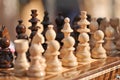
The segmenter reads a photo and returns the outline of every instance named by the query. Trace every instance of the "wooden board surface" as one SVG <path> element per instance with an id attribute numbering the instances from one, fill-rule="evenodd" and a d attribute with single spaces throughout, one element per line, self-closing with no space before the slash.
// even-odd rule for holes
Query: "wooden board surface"
<path id="1" fill-rule="evenodd" d="M 73 68 L 68 68 L 64 67 L 63 71 L 60 72 L 55 74 L 47 74 L 45 77 L 41 78 L 33 78 L 25 76 L 23 77 L 15 77 L 13 71 L 13 69 L 0 69 L 0 80 L 78 80 L 78 79 L 82 80 L 91 79 L 96 77 L 96 79 L 99 75 L 99 78 L 104 77 L 100 75 L 106 74 L 103 76 L 106 76 L 107 79 L 107 75 L 111 75 L 109 74 L 114 75 L 110 77 L 115 77 L 117 70 L 118 69 L 119 71 L 120 65 L 120 58 L 119 56 L 115 56 L 113 57 L 109 57 L 106 59 L 102 59 L 94 60 L 93 62 L 82 65 L 79 65 Z M 113 73 L 115 74 L 112 74 Z"/>

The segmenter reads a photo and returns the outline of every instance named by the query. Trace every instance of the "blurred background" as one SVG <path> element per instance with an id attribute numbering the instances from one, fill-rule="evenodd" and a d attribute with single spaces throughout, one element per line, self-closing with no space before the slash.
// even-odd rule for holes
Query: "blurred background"
<path id="1" fill-rule="evenodd" d="M 14 40 L 16 38 L 16 34 L 15 29 L 18 23 L 18 19 L 23 19 L 24 22 L 23 23 L 26 27 L 26 28 L 30 26 L 31 24 L 27 21 L 31 18 L 30 13 L 31 15 L 31 9 L 37 9 L 38 16 L 36 17 L 40 19 L 40 23 L 43 19 L 45 9 L 46 10 L 48 11 L 50 20 L 52 23 L 53 24 L 55 25 L 55 19 L 58 13 L 61 12 L 62 12 L 65 17 L 69 17 L 71 19 L 71 23 L 72 22 L 75 16 L 78 15 L 79 15 L 80 11 L 84 10 L 93 17 L 97 17 L 95 18 L 102 17 L 107 17 L 109 20 L 109 18 L 118 17 L 120 18 L 120 11 L 119 9 L 120 5 L 120 1 L 118 0 L 0 0 L 0 26 L 3 25 L 4 25 L 9 29 L 10 37 L 11 35 L 11 40 Z M 30 30 L 26 30 L 28 31 L 26 32 L 29 36 L 30 33 Z M 40 24 L 39 22 L 38 25 Z"/>

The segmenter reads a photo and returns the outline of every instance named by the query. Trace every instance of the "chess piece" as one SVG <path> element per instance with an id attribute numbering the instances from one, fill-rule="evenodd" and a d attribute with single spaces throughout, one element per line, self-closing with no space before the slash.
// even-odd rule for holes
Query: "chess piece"
<path id="1" fill-rule="evenodd" d="M 64 18 L 62 14 L 63 13 L 58 13 L 58 15 L 55 20 L 55 22 L 57 26 L 56 29 L 57 27 L 57 33 L 56 40 L 61 43 L 59 44 L 62 45 L 61 40 L 63 39 L 63 35 L 61 31 L 62 27 L 63 29 L 64 22 Z"/>
<path id="2" fill-rule="evenodd" d="M 109 23 L 107 19 L 105 18 L 104 17 L 101 21 L 99 28 L 101 30 L 105 33 L 106 26 L 107 28 L 109 25 Z"/>
<path id="3" fill-rule="evenodd" d="M 81 11 L 80 19 L 81 17 L 81 19 L 78 23 L 79 26 L 80 24 L 80 28 L 77 30 L 80 34 L 81 33 L 85 32 L 86 33 L 90 32 L 90 29 L 86 28 L 88 27 L 86 26 L 90 24 L 88 20 L 86 19 L 87 17 L 87 12 L 85 11 Z"/>
<path id="4" fill-rule="evenodd" d="M 65 23 L 63 29 L 60 31 L 63 32 L 64 36 L 64 38 L 69 37 L 71 33 L 72 31 L 73 33 L 73 31 L 70 26 L 69 21 L 70 23 L 70 20 L 67 16 L 64 20 Z M 60 51 L 60 58 L 62 58 L 64 56 L 65 52 L 64 53 L 65 48 L 64 50 L 64 45 L 63 45 Z"/>
<path id="5" fill-rule="evenodd" d="M 117 33 L 119 37 L 118 38 L 116 42 L 116 46 L 117 50 L 120 50 L 120 26 L 118 26 L 117 29 Z"/>
<path id="6" fill-rule="evenodd" d="M 88 51 L 88 47 L 89 43 L 88 45 L 89 37 L 87 33 L 81 33 L 78 38 L 79 43 L 78 44 L 76 52 L 76 56 L 79 63 L 79 64 L 86 63 L 91 61 L 91 55 L 89 49 Z"/>
<path id="7" fill-rule="evenodd" d="M 45 68 L 46 66 L 44 56 L 43 58 L 42 54 L 44 51 L 44 50 L 41 44 L 44 43 L 44 38 L 40 33 L 36 33 L 36 35 L 34 36 L 30 47 L 29 50 L 31 57 L 30 55 L 31 61 L 30 66 L 27 73 L 28 76 L 37 77 L 41 77 L 45 76 Z"/>
<path id="8" fill-rule="evenodd" d="M 79 15 L 75 16 L 75 18 L 73 20 L 72 27 L 74 31 L 73 32 L 73 36 L 75 40 L 76 44 L 75 42 L 75 48 L 77 46 L 78 42 L 79 31 L 78 33 L 77 30 L 78 28 L 79 30 L 79 25 L 77 24 L 79 20 L 80 22 L 80 16 Z"/>
<path id="9" fill-rule="evenodd" d="M 47 44 L 47 49 L 44 54 L 44 55 L 46 59 L 46 65 L 47 63 L 46 71 L 49 73 L 53 73 L 58 72 L 62 70 L 62 65 L 58 58 L 58 55 L 61 53 L 58 51 L 60 47 L 60 43 L 59 45 L 58 41 L 55 40 L 56 36 L 56 34 L 54 30 L 53 29 L 53 25 L 49 25 L 48 28 L 48 30 L 47 30 L 45 35 L 47 40 L 46 42 Z"/>
<path id="10" fill-rule="evenodd" d="M 22 39 L 18 39 L 14 41 L 15 45 L 15 49 L 18 54 L 16 61 L 15 59 L 14 70 L 15 76 L 22 76 L 26 75 L 26 71 L 28 70 L 29 64 L 27 60 L 25 52 L 28 50 L 29 45 L 28 44 L 28 40 Z"/>
<path id="11" fill-rule="evenodd" d="M 22 23 L 23 21 L 22 20 L 18 20 L 19 23 L 16 28 L 17 36 L 16 35 L 17 39 L 24 39 L 28 40 L 29 39 L 27 35 L 26 33 L 25 35 L 26 29 L 26 28 Z"/>
<path id="12" fill-rule="evenodd" d="M 75 49 L 73 46 L 74 46 L 75 42 L 74 38 L 70 36 L 69 36 L 65 38 L 61 41 L 64 43 L 64 49 L 63 47 L 64 51 L 63 49 L 64 55 L 64 57 L 63 55 L 61 62 L 62 60 L 62 65 L 65 66 L 69 67 L 73 67 L 78 65 L 77 60 L 74 54 L 73 53 Z M 62 51 L 61 50 L 61 52 L 62 52 Z"/>
<path id="13" fill-rule="evenodd" d="M 53 28 L 53 25 L 48 25 L 48 30 L 47 30 L 45 35 L 47 40 L 48 41 L 55 40 L 56 36 L 56 34 Z"/>
<path id="14" fill-rule="evenodd" d="M 49 24 L 50 24 L 49 18 L 48 14 L 49 15 L 47 11 L 44 12 L 44 17 L 42 22 L 40 23 L 42 24 L 44 28 L 43 34 L 44 36 L 46 32 Z"/>
<path id="15" fill-rule="evenodd" d="M 78 25 L 81 27 L 77 30 L 79 33 L 79 34 L 83 33 L 87 33 L 91 31 L 89 30 L 91 29 L 87 28 L 87 25 L 91 24 L 90 23 L 87 19 L 87 12 L 85 11 L 81 11 L 80 19 L 81 17 L 81 19 L 78 23 Z M 87 45 L 88 47 L 87 48 L 90 52 L 90 47 L 91 46 Z"/>
<path id="16" fill-rule="evenodd" d="M 46 53 L 45 51 L 44 55 L 46 59 L 46 63 L 47 65 L 46 70 L 48 74 L 54 74 L 54 73 L 62 71 L 62 64 L 58 58 L 58 55 L 61 53 L 58 51 L 60 47 L 60 43 L 59 45 L 58 41 L 54 40 L 51 41 L 48 41 L 47 44 L 48 45 L 47 48 Z"/>
<path id="17" fill-rule="evenodd" d="M 32 15 L 31 13 L 32 18 L 28 21 L 31 22 L 32 26 L 31 26 L 27 28 L 31 30 L 30 38 L 32 41 L 32 39 L 37 32 L 40 27 L 38 26 L 37 25 L 38 21 L 41 21 L 37 18 L 36 18 L 38 14 L 37 15 L 37 10 L 33 9 L 34 10 L 31 10 Z"/>
<path id="18" fill-rule="evenodd" d="M 70 36 L 70 33 L 73 32 L 73 31 L 70 26 L 70 22 L 69 24 L 70 20 L 67 16 L 64 20 L 65 24 L 64 22 L 64 26 L 62 30 L 60 31 L 64 33 L 64 37 L 66 37 Z"/>
<path id="19" fill-rule="evenodd" d="M 29 38 L 26 33 L 26 28 L 23 23 L 23 19 L 22 21 L 21 19 L 17 21 L 20 23 L 16 26 L 16 30 L 17 36 L 16 35 L 17 39 L 24 39 L 29 40 Z M 26 55 L 29 62 L 30 60 L 29 55 L 30 57 L 29 50 L 28 52 L 27 50 Z M 17 52 L 15 52 L 16 57 L 17 56 Z"/>
<path id="20" fill-rule="evenodd" d="M 113 41 L 115 39 L 114 34 L 114 30 L 115 32 L 114 28 L 113 28 L 110 26 L 106 28 L 105 32 L 106 38 L 105 36 L 106 43 L 104 45 L 105 50 L 106 48 L 107 54 L 108 55 L 115 55 L 116 51 L 116 46 Z"/>
<path id="21" fill-rule="evenodd" d="M 0 68 L 12 68 L 13 66 L 13 56 L 12 52 L 9 47 L 10 45 L 10 39 L 8 29 L 4 26 L 2 26 L 0 32 Z"/>
<path id="22" fill-rule="evenodd" d="M 118 38 L 119 34 L 118 32 L 117 34 L 117 29 L 119 26 L 119 18 L 112 18 L 111 17 L 110 22 L 111 27 L 113 27 L 115 31 L 114 32 L 115 40 L 114 38 L 114 43 L 116 43 L 119 37 Z"/>
<path id="23" fill-rule="evenodd" d="M 97 17 L 97 22 L 100 27 L 101 22 L 104 18 L 99 17 L 98 19 Z"/>
<path id="24" fill-rule="evenodd" d="M 55 20 L 57 27 L 57 32 L 61 32 L 62 27 L 63 29 L 64 21 L 64 15 L 63 17 L 62 13 L 58 13 L 58 15 Z"/>
<path id="25" fill-rule="evenodd" d="M 92 55 L 91 53 L 92 58 L 99 59 L 103 59 L 107 57 L 106 52 L 106 51 L 102 45 L 103 41 L 104 43 L 103 37 L 104 39 L 104 35 L 103 31 L 99 30 L 97 30 L 94 34 L 94 38 L 96 42 L 95 43 L 94 49 L 93 47 L 92 51 Z"/>
<path id="26" fill-rule="evenodd" d="M 95 44 L 94 43 L 95 41 L 93 35 L 94 37 L 94 33 L 98 30 L 98 24 L 96 20 L 96 18 L 93 18 L 89 26 L 90 30 L 91 37 L 90 38 L 90 44 L 91 50 L 93 48 Z"/>

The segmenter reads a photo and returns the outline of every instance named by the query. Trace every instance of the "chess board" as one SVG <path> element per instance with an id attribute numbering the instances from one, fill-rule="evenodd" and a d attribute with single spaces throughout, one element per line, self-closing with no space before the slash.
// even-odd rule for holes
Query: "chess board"
<path id="1" fill-rule="evenodd" d="M 102 79 L 106 80 L 111 79 L 109 80 L 114 80 L 117 74 L 119 75 L 120 73 L 120 58 L 117 54 L 117 56 L 111 57 L 109 57 L 105 59 L 94 60 L 93 62 L 82 65 L 79 65 L 75 67 L 71 68 L 64 67 L 63 71 L 62 71 L 58 73 L 48 74 L 44 77 L 40 78 L 35 78 L 23 76 L 24 77 L 18 77 L 14 76 L 13 69 L 14 68 L 8 69 L 0 69 L 0 80 L 79 80 L 77 79 L 82 80 L 91 80 L 89 79 L 96 80 L 104 80 Z"/>

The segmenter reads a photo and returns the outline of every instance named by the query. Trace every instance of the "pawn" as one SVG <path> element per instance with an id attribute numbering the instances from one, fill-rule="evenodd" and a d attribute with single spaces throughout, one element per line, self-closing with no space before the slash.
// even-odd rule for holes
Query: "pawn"
<path id="1" fill-rule="evenodd" d="M 114 34 L 114 27 L 113 29 L 110 25 L 109 27 L 107 27 L 105 31 L 106 37 L 105 36 L 106 42 L 104 46 L 105 50 L 106 48 L 107 54 L 108 55 L 114 55 L 116 52 L 116 46 L 113 41 L 115 39 Z"/>
<path id="2" fill-rule="evenodd" d="M 79 63 L 79 64 L 86 63 L 91 61 L 91 55 L 89 50 L 88 49 L 89 43 L 88 45 L 89 37 L 87 33 L 81 33 L 78 38 L 79 43 L 78 44 L 76 52 L 76 56 Z"/>
<path id="3" fill-rule="evenodd" d="M 106 52 L 107 51 L 103 48 L 102 43 L 104 42 L 103 37 L 104 39 L 104 35 L 103 31 L 99 30 L 94 33 L 94 38 L 96 42 L 95 41 L 95 45 L 93 49 L 92 50 L 92 55 L 91 53 L 92 58 L 98 59 L 102 59 L 107 57 Z"/>
<path id="4" fill-rule="evenodd" d="M 45 60 L 42 55 L 42 54 L 44 51 L 44 50 L 41 44 L 44 43 L 44 38 L 41 34 L 37 33 L 36 34 L 33 38 L 32 43 L 29 49 L 30 54 L 31 56 L 30 55 L 31 60 L 31 64 L 28 70 L 28 71 L 27 75 L 33 77 L 41 77 L 45 76 L 45 66 L 46 68 Z"/>
<path id="5" fill-rule="evenodd" d="M 64 56 L 62 58 L 62 65 L 68 67 L 73 67 L 78 65 L 77 59 L 76 58 L 74 54 L 73 53 L 75 49 L 73 46 L 74 46 L 75 42 L 74 38 L 69 36 L 69 37 L 64 38 L 62 41 L 64 44 L 64 49 L 63 47 L 64 51 L 63 49 L 64 53 Z"/>
<path id="6" fill-rule="evenodd" d="M 61 53 L 58 51 L 60 47 L 60 44 L 55 40 L 53 40 L 46 43 L 48 44 L 46 52 L 45 51 L 44 55 L 46 59 L 46 61 L 47 67 L 46 65 L 46 70 L 48 74 L 54 74 L 54 73 L 62 71 L 62 64 L 58 58 L 58 55 Z"/>

